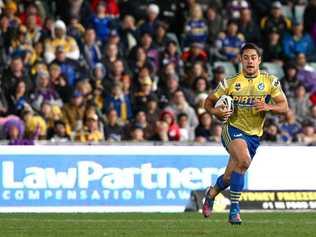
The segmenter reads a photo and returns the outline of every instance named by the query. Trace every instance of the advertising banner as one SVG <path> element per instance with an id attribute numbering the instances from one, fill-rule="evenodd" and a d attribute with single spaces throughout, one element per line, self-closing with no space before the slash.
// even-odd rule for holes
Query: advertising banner
<path id="1" fill-rule="evenodd" d="M 48 147 L 31 151 L 24 148 L 25 153 L 19 150 L 4 152 L 0 155 L 1 169 L 0 191 L 1 195 L 0 210 L 37 211 L 183 211 L 190 197 L 191 190 L 204 188 L 215 183 L 217 177 L 224 172 L 228 157 L 224 150 L 209 152 L 214 148 L 207 148 L 204 152 L 197 148 L 163 147 L 87 147 Z"/>

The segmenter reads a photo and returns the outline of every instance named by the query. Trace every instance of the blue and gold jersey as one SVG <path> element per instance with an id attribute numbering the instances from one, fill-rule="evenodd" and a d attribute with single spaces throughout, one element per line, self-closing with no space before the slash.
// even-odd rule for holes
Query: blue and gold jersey
<path id="1" fill-rule="evenodd" d="M 265 112 L 258 112 L 255 107 L 255 101 L 264 101 L 268 104 L 275 97 L 283 94 L 279 80 L 274 76 L 260 70 L 259 76 L 252 78 L 247 78 L 241 73 L 229 78 L 223 80 L 214 91 L 214 95 L 218 98 L 223 95 L 228 95 L 232 97 L 234 101 L 234 107 L 235 109 L 233 115 L 229 118 L 228 123 L 233 126 L 243 131 L 247 134 L 261 136 L 263 132 L 263 128 L 265 117 Z"/>

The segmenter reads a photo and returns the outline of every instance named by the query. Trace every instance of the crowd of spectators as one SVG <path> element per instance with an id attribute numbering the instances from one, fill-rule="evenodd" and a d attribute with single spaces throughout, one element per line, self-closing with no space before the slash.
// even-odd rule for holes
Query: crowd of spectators
<path id="1" fill-rule="evenodd" d="M 280 1 L 259 0 L 169 0 L 159 1 L 137 0 L 124 1 L 116 0 L 93 0 L 89 1 L 77 0 L 36 1 L 28 0 L 0 0 L 0 140 L 6 140 L 11 144 L 31 144 L 47 140 L 57 143 L 72 142 L 93 143 L 131 141 L 135 142 L 156 141 L 162 142 L 177 141 L 205 143 L 210 142 L 219 143 L 222 124 L 203 109 L 203 102 L 206 97 L 227 74 L 225 66 L 214 66 L 214 62 L 229 62 L 237 71 L 240 66 L 238 60 L 239 49 L 244 42 L 254 42 L 264 49 L 263 61 L 277 64 L 284 72 L 284 78 L 279 78 L 290 105 L 290 111 L 284 116 L 269 114 L 262 139 L 269 142 L 286 143 L 298 142 L 308 145 L 316 144 L 316 71 L 315 67 L 316 57 L 316 0 L 288 0 Z"/>

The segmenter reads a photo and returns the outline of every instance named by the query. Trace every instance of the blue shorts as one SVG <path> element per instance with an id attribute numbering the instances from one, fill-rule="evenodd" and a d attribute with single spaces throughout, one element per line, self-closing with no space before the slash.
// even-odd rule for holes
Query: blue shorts
<path id="1" fill-rule="evenodd" d="M 223 144 L 226 149 L 227 150 L 228 150 L 228 146 L 232 140 L 237 139 L 243 139 L 247 143 L 248 149 L 252 160 L 256 152 L 256 151 L 258 147 L 260 144 L 260 139 L 258 136 L 254 135 L 249 135 L 247 134 L 241 130 L 228 124 L 225 124 L 222 131 L 221 138 Z"/>

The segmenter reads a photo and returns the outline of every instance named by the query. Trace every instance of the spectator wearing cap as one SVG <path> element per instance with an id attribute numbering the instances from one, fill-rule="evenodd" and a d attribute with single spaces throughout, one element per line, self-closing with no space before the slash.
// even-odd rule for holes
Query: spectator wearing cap
<path id="1" fill-rule="evenodd" d="M 216 41 L 216 49 L 217 47 L 216 55 L 215 55 L 219 61 L 220 60 L 229 61 L 233 63 L 237 63 L 238 61 L 238 57 L 241 46 L 244 42 L 244 36 L 239 32 L 238 25 L 236 21 L 232 20 L 228 22 L 226 32 L 221 32 L 218 37 Z"/>
<path id="2" fill-rule="evenodd" d="M 184 35 L 184 40 L 183 45 L 184 47 L 188 47 L 194 42 L 205 44 L 207 41 L 208 36 L 207 27 L 205 20 L 203 18 L 203 12 L 201 7 L 199 4 L 195 4 L 191 7 L 190 11 L 190 15 L 185 24 Z"/>
<path id="3" fill-rule="evenodd" d="M 258 25 L 257 19 L 255 19 L 250 8 L 246 7 L 248 8 L 242 8 L 240 11 L 240 17 L 238 21 L 238 28 L 240 33 L 244 35 L 245 39 L 245 41 L 254 43 L 258 45 L 261 45 L 261 37 L 259 23 Z"/>
<path id="4" fill-rule="evenodd" d="M 54 24 L 54 28 L 52 37 L 51 38 L 46 40 L 45 45 L 45 54 L 44 54 L 46 62 L 51 63 L 55 58 L 55 53 L 57 48 L 61 48 L 62 47 L 65 53 L 66 58 L 72 59 L 74 60 L 78 60 L 80 56 L 80 51 L 75 39 L 67 35 L 67 29 L 65 23 L 61 20 L 57 20 Z"/>
<path id="5" fill-rule="evenodd" d="M 276 1 L 272 3 L 270 13 L 269 15 L 262 18 L 260 22 L 260 27 L 262 31 L 262 35 L 267 37 L 272 30 L 275 29 L 281 34 L 282 38 L 284 34 L 285 33 L 290 30 L 291 26 L 291 22 L 288 18 L 283 15 L 282 5 L 280 1 Z"/>
<path id="6" fill-rule="evenodd" d="M 100 1 L 97 5 L 96 10 L 96 12 L 92 17 L 90 21 L 91 26 L 94 28 L 98 39 L 99 40 L 103 43 L 105 43 L 110 33 L 111 29 L 112 19 L 106 12 L 106 4 L 104 1 Z"/>
<path id="7" fill-rule="evenodd" d="M 36 79 L 36 85 L 34 93 L 31 95 L 32 101 L 32 106 L 36 111 L 40 111 L 41 106 L 44 102 L 61 107 L 63 106 L 63 103 L 58 94 L 51 86 L 49 73 L 46 71 L 44 71 L 37 74 Z"/>
<path id="8" fill-rule="evenodd" d="M 1 77 L 1 86 L 6 96 L 6 98 L 10 98 L 13 95 L 15 95 L 15 91 L 18 83 L 22 81 L 24 82 L 25 88 L 25 95 L 28 95 L 31 90 L 32 92 L 33 86 L 33 84 L 30 78 L 30 77 L 29 73 L 27 69 L 24 65 L 22 58 L 20 55 L 14 55 L 14 56 L 11 60 L 7 69 L 5 69 Z"/>
<path id="9" fill-rule="evenodd" d="M 216 40 L 219 33 L 223 31 L 224 31 L 224 20 L 220 13 L 219 9 L 215 6 L 213 5 L 209 5 L 207 9 L 206 16 L 206 22 L 208 29 L 208 43 L 212 46 L 214 46 Z"/>
<path id="10" fill-rule="evenodd" d="M 268 34 L 268 40 L 264 41 L 263 46 L 264 49 L 263 60 L 269 62 L 275 62 L 280 64 L 281 65 L 282 65 L 284 57 L 282 41 L 280 33 L 276 28 L 273 28 Z"/>
<path id="11" fill-rule="evenodd" d="M 292 34 L 285 34 L 282 42 L 284 54 L 287 60 L 293 60 L 298 53 L 302 53 L 306 55 L 307 59 L 315 59 L 316 57 L 312 55 L 316 52 L 315 51 L 313 41 L 309 34 L 303 32 L 303 25 L 302 23 L 294 22 L 292 29 Z"/>
<path id="12" fill-rule="evenodd" d="M 133 115 L 132 104 L 129 97 L 123 94 L 123 92 L 120 83 L 116 83 L 113 87 L 110 95 L 106 95 L 104 101 L 104 110 L 106 113 L 109 109 L 114 108 L 116 111 L 121 122 L 126 124 L 128 120 L 132 118 Z"/>
<path id="13" fill-rule="evenodd" d="M 66 124 L 70 126 L 71 131 L 79 131 L 82 127 L 85 109 L 85 101 L 83 95 L 78 91 L 74 91 L 70 101 L 64 105 L 62 109 Z"/>
<path id="14" fill-rule="evenodd" d="M 6 15 L 8 17 L 9 21 L 9 27 L 16 28 L 20 25 L 21 21 L 20 20 L 16 15 L 16 14 L 18 10 L 17 5 L 13 0 L 8 0 L 10 1 L 6 1 L 4 8 L 4 15 Z"/>
<path id="15" fill-rule="evenodd" d="M 144 22 L 140 25 L 138 30 L 140 34 L 147 33 L 148 33 L 153 36 L 156 28 L 157 28 L 159 21 L 159 17 L 158 19 L 160 9 L 158 5 L 151 3 L 153 4 L 149 4 L 147 8 L 147 16 Z"/>
<path id="16" fill-rule="evenodd" d="M 115 141 L 117 142 L 122 140 L 123 139 L 124 131 L 123 127 L 120 123 L 116 110 L 113 108 L 111 108 L 106 114 L 106 123 L 104 126 L 104 132 L 105 140 L 110 142 Z"/>
<path id="17" fill-rule="evenodd" d="M 95 68 L 96 64 L 100 62 L 102 57 L 101 52 L 100 46 L 96 40 L 96 34 L 94 29 L 92 28 L 88 28 L 84 33 L 84 39 L 82 51 L 83 57 L 87 66 L 88 70 L 89 68 L 90 70 Z"/>
<path id="18" fill-rule="evenodd" d="M 78 62 L 78 61 L 68 58 L 64 47 L 59 45 L 56 49 L 56 58 L 50 63 L 52 64 L 56 64 L 60 67 L 62 74 L 64 74 L 68 84 L 70 87 L 74 88 L 75 85 L 77 81 L 80 77 L 80 73 L 83 74 L 80 66 Z"/>
<path id="19" fill-rule="evenodd" d="M 78 141 L 82 143 L 97 143 L 105 140 L 104 139 L 103 131 L 100 130 L 99 125 L 99 120 L 97 114 L 93 113 L 88 113 L 85 118 L 84 121 L 84 125 L 82 129 L 75 135 L 76 137 L 76 141 Z"/>

